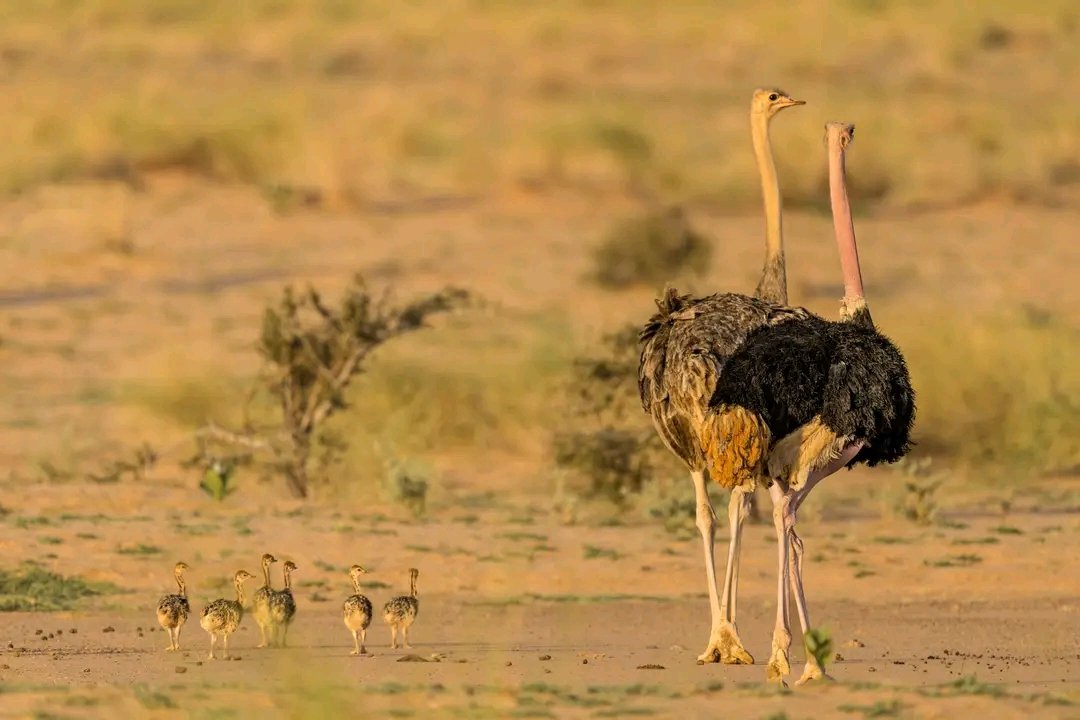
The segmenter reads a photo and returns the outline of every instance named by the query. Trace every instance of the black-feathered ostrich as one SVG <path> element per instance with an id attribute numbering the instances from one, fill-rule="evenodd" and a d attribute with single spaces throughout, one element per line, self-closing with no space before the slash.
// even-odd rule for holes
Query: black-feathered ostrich
<path id="1" fill-rule="evenodd" d="M 714 554 L 715 516 L 707 491 L 707 460 L 702 440 L 702 425 L 709 421 L 708 405 L 725 362 L 750 332 L 759 327 L 809 315 L 804 310 L 785 308 L 787 296 L 782 233 L 782 203 L 769 138 L 769 122 L 780 110 L 803 104 L 779 89 L 758 89 L 753 94 L 750 113 L 753 145 L 761 180 L 766 219 L 766 258 L 755 298 L 737 294 L 720 294 L 695 299 L 669 288 L 657 303 L 658 311 L 642 331 L 638 386 L 642 402 L 667 447 L 689 467 L 695 488 L 696 524 L 702 536 L 712 622 L 709 643 L 699 662 L 754 663 L 739 639 L 735 624 L 738 546 L 753 487 L 733 482 L 721 483 L 732 489 L 729 505 L 730 544 L 727 570 L 722 597 L 717 588 Z M 714 475 L 728 473 L 728 468 L 708 468 Z"/>
<path id="2" fill-rule="evenodd" d="M 796 511 L 815 485 L 840 468 L 862 462 L 871 466 L 900 459 L 909 450 L 909 436 L 915 410 L 915 398 L 903 355 L 889 340 L 875 329 L 864 300 L 856 243 L 846 189 L 844 153 L 853 136 L 854 126 L 830 122 L 826 127 L 830 176 L 830 195 L 837 243 L 846 289 L 839 323 L 809 315 L 751 332 L 726 363 L 716 385 L 702 439 L 711 467 L 730 465 L 732 455 L 751 460 L 739 473 L 717 476 L 721 483 L 732 480 L 752 486 L 760 478 L 768 480 L 778 547 L 778 609 L 767 676 L 780 682 L 790 671 L 788 656 L 790 644 L 788 585 L 792 586 L 804 634 L 811 627 L 802 586 L 802 542 L 795 533 Z M 809 651 L 799 684 L 822 676 L 823 670 Z"/>

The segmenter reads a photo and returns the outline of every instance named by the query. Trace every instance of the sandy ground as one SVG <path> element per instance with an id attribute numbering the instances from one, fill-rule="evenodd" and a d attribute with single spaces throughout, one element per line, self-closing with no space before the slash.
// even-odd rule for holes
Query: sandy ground
<path id="1" fill-rule="evenodd" d="M 0 717 L 327 717 L 360 712 L 393 717 L 654 717 L 829 718 L 1080 717 L 1080 605 L 1075 564 L 1080 538 L 1073 476 L 1044 478 L 1010 489 L 1011 508 L 1003 515 L 1002 489 L 956 488 L 942 522 L 926 527 L 892 519 L 880 509 L 882 484 L 902 482 L 889 470 L 843 474 L 825 483 L 802 514 L 812 619 L 830 631 L 838 657 L 829 668 L 838 683 L 781 692 L 763 684 L 775 607 L 774 536 L 771 526 L 751 526 L 744 547 L 739 626 L 758 666 L 696 666 L 709 626 L 699 541 L 693 531 L 669 534 L 655 521 L 627 516 L 612 524 L 587 517 L 569 526 L 551 509 L 552 484 L 542 478 L 543 441 L 484 453 L 432 452 L 443 474 L 425 521 L 410 520 L 400 508 L 349 501 L 282 501 L 280 487 L 249 485 L 218 506 L 195 490 L 192 478 L 166 465 L 143 481 L 101 485 L 85 481 L 86 473 L 144 438 L 167 450 L 191 432 L 135 395 L 140 389 L 255 372 L 251 343 L 261 310 L 286 281 L 314 280 L 330 292 L 360 268 L 375 282 L 393 282 L 402 294 L 455 282 L 492 301 L 491 322 L 502 329 L 531 314 L 568 318 L 569 331 L 589 335 L 649 312 L 650 287 L 611 294 L 582 281 L 594 239 L 628 208 L 569 198 L 514 197 L 428 211 L 275 215 L 256 191 L 161 175 L 140 193 L 94 186 L 40 189 L 0 206 L 0 361 L 0 568 L 33 559 L 62 574 L 115 583 L 124 592 L 86 600 L 73 612 L 0 614 Z M 858 221 L 878 322 L 937 316 L 946 308 L 1051 307 L 1065 323 L 1077 320 L 1075 213 L 1052 209 L 983 206 Z M 225 580 L 240 567 L 255 573 L 265 550 L 297 562 L 298 617 L 288 650 L 255 650 L 256 629 L 249 620 L 233 640 L 240 662 L 206 661 L 206 635 L 190 621 L 180 654 L 168 654 L 152 610 L 176 560 L 187 561 L 194 607 L 231 592 Z M 439 663 L 400 663 L 379 620 L 370 634 L 371 658 L 351 658 L 339 606 L 349 589 L 344 569 L 356 561 L 371 568 L 369 594 L 377 605 L 404 588 L 409 566 L 421 569 L 415 653 Z M 838 291 L 827 217 L 789 212 L 788 237 L 793 297 L 831 315 Z M 760 262 L 759 217 L 694 216 L 717 240 L 716 258 L 697 288 L 751 288 Z M 108 247 L 111 230 L 94 225 L 98 209 L 121 201 L 133 252 Z"/>
<path id="2" fill-rule="evenodd" d="M 812 619 L 829 629 L 838 655 L 828 670 L 839 683 L 782 692 L 763 683 L 774 612 L 772 528 L 761 524 L 748 528 L 739 611 L 740 631 L 759 664 L 751 667 L 697 666 L 694 659 L 706 640 L 708 615 L 697 539 L 676 537 L 649 523 L 602 527 L 561 525 L 547 511 L 509 503 L 458 511 L 457 520 L 418 522 L 278 503 L 254 514 L 241 506 L 186 516 L 157 509 L 182 500 L 181 492 L 157 489 L 162 505 L 141 504 L 145 514 L 130 520 L 77 516 L 38 527 L 0 526 L 0 550 L 7 558 L 32 547 L 58 555 L 50 564 L 88 578 L 114 582 L 127 592 L 89 600 L 84 612 L 6 613 L 0 620 L 0 676 L 3 717 L 111 717 L 121 710 L 157 716 L 246 717 L 255 708 L 268 717 L 316 717 L 363 710 L 396 717 L 531 717 L 712 716 L 720 709 L 763 717 L 986 717 L 1076 717 L 1080 693 L 1080 624 L 1074 576 L 1060 559 L 1076 556 L 1080 531 L 1075 514 L 1019 511 L 1007 516 L 972 511 L 930 528 L 871 517 L 827 517 L 805 524 Z M 207 660 L 207 636 L 192 620 L 184 630 L 181 653 L 170 654 L 152 613 L 156 596 L 169 589 L 174 554 L 193 565 L 188 577 L 196 612 L 212 597 L 230 593 L 224 579 L 238 568 L 257 571 L 258 556 L 265 549 L 297 562 L 298 615 L 286 650 L 256 650 L 257 631 L 250 618 L 233 638 L 234 662 Z M 414 655 L 440 662 L 400 663 L 410 651 L 388 649 L 388 629 L 377 619 L 369 635 L 369 657 L 354 658 L 339 610 L 349 584 L 343 570 L 353 561 L 370 566 L 368 593 L 377 606 L 404 587 L 407 566 L 420 567 L 421 614 L 413 630 Z M 45 488 L 37 496 L 39 510 L 80 504 L 78 494 Z M 118 552 L 137 540 L 161 549 L 137 555 Z M 802 652 L 794 650 L 793 673 L 801 671 Z M 71 538 L 71 542 L 41 542 L 42 537 Z"/>

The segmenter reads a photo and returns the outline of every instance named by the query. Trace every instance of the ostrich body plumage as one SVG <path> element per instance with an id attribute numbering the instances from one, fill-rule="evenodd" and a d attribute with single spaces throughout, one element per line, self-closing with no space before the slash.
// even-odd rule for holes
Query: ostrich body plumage
<path id="1" fill-rule="evenodd" d="M 829 430 L 837 440 L 826 451 L 835 457 L 839 450 L 861 441 L 862 446 L 846 467 L 862 462 L 870 466 L 897 461 L 908 452 L 915 407 L 914 391 L 903 355 L 890 340 L 871 326 L 853 322 L 834 322 L 810 315 L 793 321 L 752 331 L 729 359 L 718 380 L 710 404 L 711 412 L 722 414 L 737 406 L 762 418 L 778 452 L 784 445 L 784 438 L 815 421 Z M 785 466 L 784 459 L 771 456 L 767 476 L 787 479 L 793 468 Z M 789 481 L 789 489 L 798 490 L 805 478 L 796 476 Z"/>
<path id="2" fill-rule="evenodd" d="M 752 332 L 758 329 L 782 324 L 788 321 L 813 317 L 807 310 L 776 305 L 761 299 L 733 293 L 722 293 L 700 298 L 679 294 L 669 287 L 657 302 L 658 312 L 653 315 L 640 333 L 639 392 L 643 408 L 650 416 L 665 445 L 693 471 L 706 470 L 707 460 L 702 441 L 701 426 L 709 416 L 709 405 L 726 365 Z"/>

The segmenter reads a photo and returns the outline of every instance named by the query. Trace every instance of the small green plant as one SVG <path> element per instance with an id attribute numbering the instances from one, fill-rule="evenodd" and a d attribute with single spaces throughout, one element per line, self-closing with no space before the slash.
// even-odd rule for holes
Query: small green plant
<path id="1" fill-rule="evenodd" d="M 201 490 L 216 501 L 221 502 L 235 491 L 235 486 L 231 483 L 236 467 L 236 463 L 232 461 L 213 458 L 205 469 L 199 486 Z"/>
<path id="2" fill-rule="evenodd" d="M 659 211 L 651 211 L 643 216 L 622 221 L 615 226 L 593 252 L 594 276 L 599 285 L 610 288 L 622 288 L 638 284 L 662 284 L 687 271 L 699 274 L 709 267 L 712 245 L 708 238 L 694 229 L 681 208 L 674 207 Z"/>
<path id="3" fill-rule="evenodd" d="M 826 628 L 811 628 L 804 635 L 804 644 L 807 654 L 814 657 L 820 667 L 824 671 L 828 662 L 833 658 L 833 645 L 830 633 Z"/>

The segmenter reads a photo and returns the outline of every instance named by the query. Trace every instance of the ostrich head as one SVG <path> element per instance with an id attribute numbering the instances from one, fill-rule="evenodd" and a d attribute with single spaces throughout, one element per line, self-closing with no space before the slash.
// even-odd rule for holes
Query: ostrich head
<path id="1" fill-rule="evenodd" d="M 181 561 L 176 563 L 174 567 L 174 575 L 181 575 L 185 571 L 189 569 L 189 567 L 186 563 Z"/>
<path id="2" fill-rule="evenodd" d="M 795 100 L 783 91 L 775 88 L 759 88 L 753 92 L 751 107 L 751 115 L 761 116 L 768 120 L 781 110 L 786 108 L 805 104 L 805 101 Z"/>
<path id="3" fill-rule="evenodd" d="M 234 578 L 234 584 L 239 585 L 246 581 L 255 577 L 255 576 L 245 570 L 240 570 L 235 573 Z"/>
<path id="4" fill-rule="evenodd" d="M 359 565 L 353 564 L 349 569 L 348 573 L 350 577 L 355 580 L 362 575 L 368 572 L 365 568 Z"/>
<path id="5" fill-rule="evenodd" d="M 262 555 L 261 562 L 263 568 L 267 568 L 271 564 L 277 562 L 277 559 L 271 554 L 267 553 Z"/>
<path id="6" fill-rule="evenodd" d="M 283 567 L 285 571 L 289 572 L 293 571 L 297 569 L 297 565 L 293 561 L 289 560 L 284 563 Z"/>
<path id="7" fill-rule="evenodd" d="M 842 150 L 846 150 L 847 146 L 853 141 L 856 127 L 852 124 L 840 122 L 830 122 L 825 124 L 825 143 L 828 148 L 831 143 L 835 143 Z"/>

